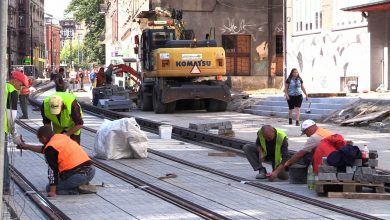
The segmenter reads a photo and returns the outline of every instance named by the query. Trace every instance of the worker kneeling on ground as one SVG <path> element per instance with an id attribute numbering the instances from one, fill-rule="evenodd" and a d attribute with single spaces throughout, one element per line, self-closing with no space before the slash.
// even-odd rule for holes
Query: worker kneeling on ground
<path id="1" fill-rule="evenodd" d="M 264 125 L 258 132 L 256 142 L 255 144 L 246 144 L 243 149 L 249 162 L 255 171 L 259 170 L 259 174 L 256 175 L 256 179 L 264 179 L 268 177 L 269 180 L 272 181 L 277 177 L 280 179 L 284 180 L 288 179 L 288 175 L 284 168 L 284 165 L 283 165 L 288 158 L 288 138 L 284 131 L 280 129 L 272 127 L 271 125 Z M 263 167 L 262 162 L 267 161 L 273 162 L 272 163 L 273 172 L 268 174 L 265 167 Z"/>
<path id="2" fill-rule="evenodd" d="M 76 99 L 76 96 L 72 94 L 64 92 L 57 92 L 50 96 L 45 98 L 41 108 L 41 113 L 43 120 L 43 124 L 49 126 L 52 124 L 54 133 L 59 134 L 65 134 L 75 141 L 80 145 L 80 139 L 81 133 L 80 129 L 83 127 L 82 110 L 79 104 Z"/>
<path id="3" fill-rule="evenodd" d="M 38 139 L 44 146 L 40 146 L 27 144 L 23 141 L 19 144 L 19 148 L 30 150 L 39 153 L 43 153 L 50 168 L 48 176 L 49 180 L 49 183 L 47 187 L 48 196 L 51 197 L 58 195 L 72 195 L 82 193 L 82 194 L 89 193 L 96 193 L 96 189 L 94 185 L 89 185 L 89 183 L 93 178 L 95 174 L 95 169 L 92 165 L 92 161 L 80 145 L 71 139 L 67 135 L 61 134 L 54 134 L 50 126 L 43 126 L 38 129 L 37 135 Z"/>
<path id="4" fill-rule="evenodd" d="M 315 151 L 321 140 L 329 136 L 333 135 L 333 132 L 330 131 L 323 128 L 318 127 L 316 123 L 312 120 L 308 119 L 310 120 L 305 120 L 301 125 L 302 136 L 303 135 L 305 134 L 308 138 L 304 146 L 304 148 L 294 154 L 283 166 L 287 167 L 295 163 L 296 163 L 308 166 L 307 167 L 311 164 L 313 155 Z"/>

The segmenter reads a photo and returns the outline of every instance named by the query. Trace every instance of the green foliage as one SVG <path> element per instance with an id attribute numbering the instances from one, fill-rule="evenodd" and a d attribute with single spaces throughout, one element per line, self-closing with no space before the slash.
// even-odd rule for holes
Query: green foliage
<path id="1" fill-rule="evenodd" d="M 69 65 L 70 65 L 72 61 L 73 65 L 80 66 L 84 65 L 87 61 L 85 55 L 85 47 L 81 42 L 79 45 L 77 40 L 72 40 L 72 42 L 67 40 L 65 44 L 62 48 L 60 53 L 60 57 L 61 63 Z"/>
<path id="2" fill-rule="evenodd" d="M 96 62 L 101 64 L 105 64 L 105 48 L 103 44 L 101 44 L 99 39 L 102 34 L 103 36 L 105 29 L 105 19 L 103 15 L 99 14 L 99 7 L 102 2 L 101 0 L 72 0 L 67 9 L 66 8 L 66 13 L 72 13 L 77 23 L 84 22 L 88 30 L 83 42 L 84 46 L 84 52 L 86 59 L 89 63 Z"/>

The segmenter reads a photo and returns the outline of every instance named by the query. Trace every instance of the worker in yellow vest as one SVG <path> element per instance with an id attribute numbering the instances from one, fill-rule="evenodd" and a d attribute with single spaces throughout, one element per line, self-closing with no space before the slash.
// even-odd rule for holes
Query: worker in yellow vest
<path id="1" fill-rule="evenodd" d="M 268 180 L 273 181 L 277 177 L 280 179 L 284 180 L 288 179 L 288 173 L 284 169 L 284 164 L 288 159 L 288 138 L 284 131 L 280 129 L 272 127 L 271 125 L 265 125 L 257 132 L 257 138 L 255 144 L 246 144 L 243 149 L 249 162 L 255 171 L 260 172 L 256 175 L 256 179 L 264 179 L 268 178 Z M 267 173 L 266 169 L 261 163 L 265 161 L 268 161 L 272 163 L 273 172 Z"/>
<path id="2" fill-rule="evenodd" d="M 4 194 L 8 194 L 10 189 L 10 179 L 8 167 L 9 167 L 8 148 L 7 150 L 8 142 L 8 135 L 12 135 L 15 136 L 15 129 L 14 122 L 17 116 L 17 110 L 18 92 L 16 88 L 20 88 L 22 83 L 18 80 L 14 79 L 6 83 L 6 88 L 5 95 L 6 103 L 4 116 L 4 129 L 5 133 L 4 154 L 4 169 L 3 186 L 3 190 Z"/>
<path id="3" fill-rule="evenodd" d="M 75 141 L 80 145 L 80 137 L 81 133 L 80 129 L 83 127 L 82 110 L 80 104 L 76 101 L 76 96 L 70 93 L 64 92 L 57 92 L 52 95 L 45 98 L 42 105 L 41 109 L 41 113 L 43 120 L 43 125 L 52 125 L 54 133 L 59 134 L 65 134 Z"/>
<path id="4" fill-rule="evenodd" d="M 22 143 L 18 145 L 21 149 L 25 149 L 44 154 L 46 161 L 50 167 L 48 176 L 49 180 L 49 183 L 46 188 L 49 197 L 53 197 L 57 195 L 72 195 L 92 193 L 96 193 L 96 186 L 89 184 L 95 174 L 95 169 L 92 165 L 92 161 L 87 154 L 79 144 L 71 139 L 69 136 L 62 134 L 54 134 L 50 126 L 41 126 L 37 133 L 37 137 L 43 145 L 34 145 L 26 144 L 22 139 Z"/>
<path id="5" fill-rule="evenodd" d="M 298 162 L 307 166 L 309 166 L 312 160 L 312 156 L 315 150 L 319 144 L 321 140 L 325 138 L 334 134 L 334 133 L 330 131 L 323 128 L 318 127 L 316 123 L 312 120 L 308 119 L 303 122 L 301 126 L 302 135 L 306 134 L 305 135 L 310 138 L 308 138 L 304 146 L 304 148 L 294 154 L 285 164 L 286 167 Z"/>

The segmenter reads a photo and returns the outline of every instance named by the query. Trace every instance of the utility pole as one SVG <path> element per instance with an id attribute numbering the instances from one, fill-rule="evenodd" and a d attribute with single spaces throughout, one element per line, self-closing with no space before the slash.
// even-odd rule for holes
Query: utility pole
<path id="1" fill-rule="evenodd" d="M 33 12 L 34 11 L 30 10 L 30 39 L 31 43 L 30 52 L 30 57 L 31 65 L 35 64 L 34 63 L 33 54 Z"/>
<path id="2" fill-rule="evenodd" d="M 50 53 L 51 59 L 50 57 L 51 61 L 51 69 L 53 73 L 53 31 L 52 18 L 51 18 L 50 22 L 50 26 L 51 32 L 50 30 L 51 34 L 50 42 L 51 44 L 50 49 Z"/>
<path id="3" fill-rule="evenodd" d="M 6 54 L 7 42 L 7 35 L 8 13 L 8 1 L 0 1 L 0 59 L 0 71 L 2 74 L 0 74 L 0 91 L 5 93 L 6 87 L 6 76 L 9 74 L 4 74 L 7 72 L 6 63 L 6 56 L 2 56 Z M 4 170 L 8 168 L 4 166 L 4 162 L 6 149 L 5 140 L 4 122 L 4 117 L 0 117 L 0 146 L 0 198 L 3 198 L 3 190 Z M 4 116 L 5 114 L 6 97 L 2 94 L 0 97 L 0 116 Z M 0 209 L 0 213 L 2 213 L 3 204 L 1 201 Z"/>

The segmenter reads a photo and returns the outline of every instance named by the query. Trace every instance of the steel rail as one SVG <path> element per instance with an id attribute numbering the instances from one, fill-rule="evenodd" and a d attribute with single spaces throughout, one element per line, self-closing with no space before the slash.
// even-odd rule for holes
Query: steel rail
<path id="1" fill-rule="evenodd" d="M 332 211 L 336 212 L 352 217 L 359 219 L 370 220 L 376 220 L 381 219 L 374 216 L 363 213 L 349 209 L 326 202 L 301 195 L 284 190 L 274 187 L 258 182 L 254 182 L 250 180 L 237 176 L 230 174 L 208 167 L 187 161 L 171 155 L 155 150 L 149 148 L 148 152 L 167 159 L 173 161 L 207 172 L 238 182 L 244 183 L 248 185 L 281 195 L 290 198 Z M 82 128 L 94 133 L 98 132 L 95 129 L 83 127 L 85 128 Z"/>
<path id="2" fill-rule="evenodd" d="M 249 180 L 213 169 L 208 167 L 203 166 L 187 161 L 150 149 L 149 150 L 157 155 L 174 160 L 174 161 L 182 163 L 192 167 L 216 174 L 240 182 L 244 181 L 246 184 L 276 193 L 277 194 L 291 198 L 313 205 L 359 219 L 381 219 L 374 216 L 348 209 L 325 202 L 280 189 L 264 184 L 257 182 L 252 182 Z M 252 142 L 230 137 L 224 137 L 204 132 L 195 131 L 190 129 L 172 125 L 172 134 L 184 139 L 199 142 L 207 142 L 239 150 L 241 150 L 244 145 Z M 103 109 L 83 102 L 79 102 L 83 109 L 83 110 L 91 112 L 95 115 L 103 117 L 108 117 L 112 119 L 119 119 L 128 117 L 130 116 L 114 111 Z M 135 119 L 142 129 L 153 130 L 156 134 L 158 127 L 164 123 L 162 123 L 138 117 L 134 117 Z M 289 150 L 290 155 L 296 152 L 295 151 Z M 36 100 L 31 100 L 35 103 L 39 102 Z"/>
<path id="3" fill-rule="evenodd" d="M 228 218 L 208 209 L 176 195 L 154 185 L 146 182 L 138 178 L 110 166 L 92 157 L 91 159 L 96 167 L 140 189 L 163 200 L 168 202 L 192 213 L 196 215 L 205 219 L 216 220 L 225 220 L 230 218 Z M 17 124 L 23 128 L 33 133 L 37 133 L 37 129 L 33 128 L 22 121 L 16 120 Z"/>
<path id="4" fill-rule="evenodd" d="M 70 220 L 71 218 L 69 217 L 59 209 L 53 204 L 43 195 L 35 188 L 33 184 L 24 177 L 14 166 L 10 165 L 10 173 L 12 178 L 15 182 L 25 193 L 38 207 L 48 218 L 55 220 Z"/>

